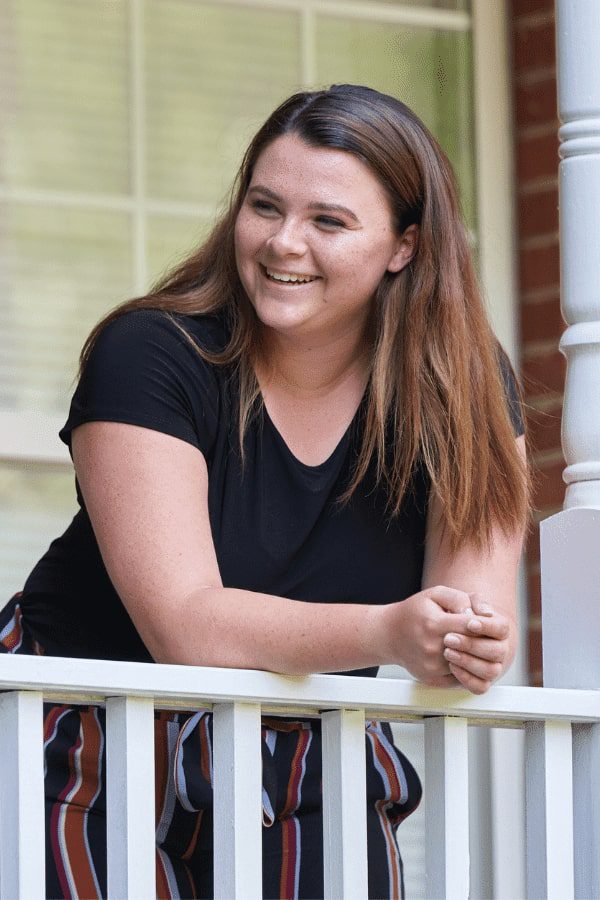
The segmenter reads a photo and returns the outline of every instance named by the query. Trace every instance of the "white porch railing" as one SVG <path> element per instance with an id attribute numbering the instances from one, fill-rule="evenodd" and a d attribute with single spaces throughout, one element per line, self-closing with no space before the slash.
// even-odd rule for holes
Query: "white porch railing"
<path id="1" fill-rule="evenodd" d="M 212 706 L 214 713 L 214 812 L 215 846 L 228 847 L 228 853 L 215 853 L 215 897 L 231 899 L 262 897 L 260 714 L 321 716 L 323 732 L 324 855 L 325 895 L 329 898 L 366 898 L 367 890 L 365 806 L 365 718 L 401 721 L 423 719 L 425 731 L 425 791 L 427 896 L 433 898 L 468 898 L 469 892 L 467 725 L 524 727 L 526 735 L 526 792 L 528 897 L 566 899 L 575 896 L 574 869 L 590 868 L 586 853 L 598 853 L 597 845 L 590 848 L 587 833 L 598 834 L 599 823 L 588 818 L 573 827 L 573 796 L 590 812 L 598 806 L 583 803 L 593 784 L 588 764 L 600 739 L 600 693 L 596 691 L 497 686 L 479 698 L 465 691 L 432 689 L 407 681 L 329 676 L 289 677 L 254 671 L 3 655 L 0 660 L 0 732 L 0 897 L 33 900 L 44 896 L 42 701 L 105 704 L 107 715 L 107 799 L 108 893 L 111 898 L 147 898 L 155 896 L 153 714 L 155 708 L 190 710 Z"/>

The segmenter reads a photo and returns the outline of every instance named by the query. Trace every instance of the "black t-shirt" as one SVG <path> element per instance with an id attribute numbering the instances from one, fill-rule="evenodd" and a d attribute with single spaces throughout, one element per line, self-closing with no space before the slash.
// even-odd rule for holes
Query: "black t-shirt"
<path id="1" fill-rule="evenodd" d="M 222 349 L 228 338 L 220 318 L 170 315 L 154 310 L 138 310 L 114 319 L 100 334 L 72 400 L 69 417 L 59 436 L 69 447 L 72 429 L 87 421 L 113 421 L 147 427 L 187 441 L 205 455 L 209 475 L 208 505 L 213 539 L 223 585 L 313 602 L 389 603 L 403 599 L 421 589 L 428 490 L 427 475 L 418 467 L 400 515 L 391 519 L 386 510 L 386 495 L 371 469 L 348 503 L 341 506 L 339 498 L 349 483 L 360 440 L 364 401 L 331 457 L 318 466 L 307 466 L 293 456 L 265 410 L 250 423 L 245 440 L 245 460 L 242 464 L 238 441 L 238 384 L 234 370 L 205 362 L 178 327 L 177 321 L 199 345 L 208 350 Z M 81 493 L 76 482 L 80 509 L 63 535 L 54 541 L 28 578 L 21 601 L 25 624 L 48 654 L 80 657 L 150 661 L 150 655 L 139 637 L 106 572 Z M 513 381 L 507 380 L 511 414 L 517 434 L 523 431 Z M 376 675 L 376 667 L 352 673 Z"/>

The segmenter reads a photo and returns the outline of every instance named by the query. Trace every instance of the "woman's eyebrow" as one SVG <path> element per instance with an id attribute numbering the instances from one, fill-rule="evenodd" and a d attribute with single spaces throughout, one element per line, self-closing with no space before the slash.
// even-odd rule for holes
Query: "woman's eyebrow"
<path id="1" fill-rule="evenodd" d="M 315 201 L 308 204 L 310 209 L 329 212 L 338 212 L 344 214 L 354 221 L 359 223 L 358 217 L 348 208 L 342 205 Z M 281 197 L 267 187 L 260 185 L 254 185 L 248 189 L 248 193 L 259 192 L 263 194 L 274 201 L 279 203 L 283 202 Z"/>

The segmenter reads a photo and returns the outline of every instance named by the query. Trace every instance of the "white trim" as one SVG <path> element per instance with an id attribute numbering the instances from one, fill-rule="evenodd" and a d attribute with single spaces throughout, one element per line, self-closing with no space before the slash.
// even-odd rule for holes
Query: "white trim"
<path id="1" fill-rule="evenodd" d="M 166 215 L 209 218 L 214 215 L 215 208 L 212 204 L 192 203 L 137 197 L 129 195 L 90 194 L 82 192 L 56 191 L 42 188 L 34 189 L 4 186 L 0 185 L 0 201 L 15 203 L 21 203 L 103 210 L 132 213 L 138 209 L 146 215 Z"/>
<path id="2" fill-rule="evenodd" d="M 473 39 L 476 182 L 480 268 L 481 280 L 488 303 L 488 311 L 497 336 L 511 357 L 516 360 L 518 341 L 515 254 L 514 166 L 513 159 L 511 91 L 506 2 L 502 0 L 491 4 L 488 0 L 473 0 Z"/>
<path id="3" fill-rule="evenodd" d="M 147 286 L 148 267 L 147 260 L 147 218 L 144 202 L 146 195 L 146 171 L 145 106 L 143 28 L 143 0 L 130 0 L 130 47 L 131 137 L 130 160 L 133 195 L 132 272 L 133 290 L 136 295 L 143 294 Z"/>
<path id="4" fill-rule="evenodd" d="M 225 5 L 256 9 L 260 8 L 278 11 L 302 11 L 309 8 L 320 15 L 325 15 L 395 24 L 429 28 L 437 30 L 446 30 L 466 31 L 470 28 L 471 18 L 468 12 L 433 8 L 396 5 L 387 5 L 375 2 L 360 2 L 360 0 L 330 0 L 326 3 L 321 0 L 205 0 L 203 1 L 221 7 Z"/>
<path id="5" fill-rule="evenodd" d="M 253 670 L 22 655 L 4 654 L 0 656 L 0 690 L 43 690 L 45 698 L 92 703 L 114 696 L 153 697 L 157 708 L 189 710 L 210 707 L 213 703 L 232 702 L 258 703 L 275 714 L 315 714 L 327 708 L 364 709 L 366 718 L 413 721 L 434 715 L 463 717 L 474 723 L 495 727 L 500 724 L 520 726 L 526 721 L 600 722 L 600 690 L 544 688 L 498 685 L 479 697 L 463 689 L 433 688 L 413 681 L 390 678 L 349 677 L 341 675 L 288 676 Z"/>
<path id="6" fill-rule="evenodd" d="M 481 283 L 486 297 L 488 313 L 497 336 L 514 362 L 518 363 L 518 297 L 516 275 L 516 240 L 515 181 L 512 126 L 513 118 L 510 78 L 509 18 L 506 1 L 473 0 L 472 4 L 477 221 Z M 490 833 L 487 839 L 490 849 L 491 871 L 480 874 L 492 887 L 494 898 L 512 898 L 525 895 L 523 748 L 523 736 L 492 731 L 489 736 L 489 760 L 481 761 L 483 768 L 491 774 L 488 784 L 490 812 Z M 525 579 L 521 570 L 518 588 L 518 610 L 521 631 L 516 660 L 507 676 L 511 682 L 527 683 L 526 629 L 527 625 L 527 603 Z M 512 811 L 507 819 L 507 808 Z"/>

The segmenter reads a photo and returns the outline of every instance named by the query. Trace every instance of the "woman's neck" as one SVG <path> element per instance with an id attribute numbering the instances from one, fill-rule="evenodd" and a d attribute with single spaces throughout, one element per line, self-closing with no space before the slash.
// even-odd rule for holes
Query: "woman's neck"
<path id="1" fill-rule="evenodd" d="M 364 334 L 347 335 L 330 338 L 324 337 L 317 341 L 296 341 L 285 336 L 271 333 L 263 336 L 261 357 L 256 362 L 255 369 L 261 389 L 275 386 L 289 395 L 301 399 L 316 398 L 333 392 L 349 381 L 360 381 L 364 390 L 368 379 L 371 353 L 370 343 Z"/>

